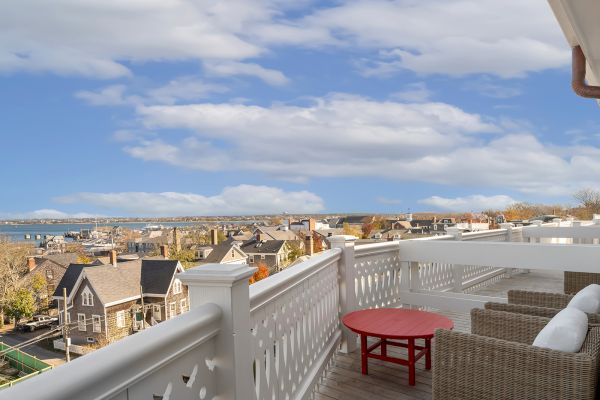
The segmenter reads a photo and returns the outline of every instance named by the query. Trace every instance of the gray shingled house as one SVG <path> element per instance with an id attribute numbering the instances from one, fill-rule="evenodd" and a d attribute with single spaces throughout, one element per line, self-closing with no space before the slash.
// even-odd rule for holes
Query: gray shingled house
<path id="1" fill-rule="evenodd" d="M 67 321 L 70 325 L 70 335 L 72 344 L 107 344 L 142 329 L 153 325 L 187 311 L 189 302 L 187 288 L 174 275 L 179 272 L 183 272 L 183 268 L 178 261 L 165 259 L 139 259 L 139 260 L 94 266 L 78 264 L 71 264 L 58 285 L 53 297 L 58 301 L 60 320 L 62 324 L 64 306 L 63 295 L 63 288 L 67 289 Z"/>

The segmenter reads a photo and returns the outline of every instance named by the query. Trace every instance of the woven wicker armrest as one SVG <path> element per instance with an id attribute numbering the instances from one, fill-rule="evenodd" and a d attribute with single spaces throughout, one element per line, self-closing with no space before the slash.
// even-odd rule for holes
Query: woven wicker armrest
<path id="1" fill-rule="evenodd" d="M 507 340 L 525 344 L 531 344 L 540 331 L 545 327 L 550 320 L 550 318 L 515 313 L 503 311 L 476 309 L 471 310 L 471 330 L 472 334 Z"/>
<path id="2" fill-rule="evenodd" d="M 600 273 L 590 273 L 578 272 L 564 271 L 564 292 L 570 294 L 574 294 L 590 284 L 600 284 Z"/>
<path id="3" fill-rule="evenodd" d="M 552 318 L 561 310 L 559 309 L 526 305 L 520 304 L 497 303 L 493 302 L 489 302 L 484 305 L 486 310 L 490 310 L 510 312 L 514 313 L 537 316 L 548 318 Z"/>
<path id="4" fill-rule="evenodd" d="M 433 357 L 433 370 L 432 391 L 434 400 L 500 400 L 517 399 L 540 400 L 555 399 L 592 400 L 595 396 L 597 376 L 597 347 L 600 328 L 593 328 L 589 342 L 595 341 L 594 349 L 587 348 L 578 353 L 569 353 L 535 347 L 530 345 L 477 335 L 445 330 L 436 330 Z"/>
<path id="5" fill-rule="evenodd" d="M 502 311 L 550 318 L 554 317 L 561 309 L 532 306 L 517 304 L 487 302 L 484 306 L 486 310 Z M 587 314 L 588 318 L 588 323 L 597 325 L 600 324 L 600 314 Z"/>
<path id="6" fill-rule="evenodd" d="M 553 293 L 538 292 L 518 290 L 508 290 L 508 303 L 513 304 L 520 304 L 541 307 L 561 309 L 565 308 L 573 296 L 569 295 Z"/>

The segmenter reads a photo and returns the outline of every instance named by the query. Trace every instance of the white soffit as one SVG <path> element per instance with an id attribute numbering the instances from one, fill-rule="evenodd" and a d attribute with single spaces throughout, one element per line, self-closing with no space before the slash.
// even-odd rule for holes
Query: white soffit
<path id="1" fill-rule="evenodd" d="M 570 46 L 580 45 L 587 59 L 588 66 L 586 78 L 589 84 L 597 86 L 599 85 L 598 77 L 600 77 L 600 0 L 548 0 L 556 18 Z"/>

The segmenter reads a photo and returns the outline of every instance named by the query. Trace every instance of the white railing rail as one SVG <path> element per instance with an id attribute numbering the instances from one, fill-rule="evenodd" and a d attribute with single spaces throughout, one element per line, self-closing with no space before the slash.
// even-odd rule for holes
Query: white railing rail
<path id="1" fill-rule="evenodd" d="M 523 228 L 523 237 L 528 240 L 537 242 L 553 240 L 561 243 L 568 244 L 574 243 L 577 244 L 598 244 L 600 237 L 600 224 L 583 224 L 579 222 L 574 222 L 572 226 L 532 226 Z"/>
<path id="2" fill-rule="evenodd" d="M 332 249 L 305 262 L 282 271 L 270 278 L 256 283 L 250 287 L 250 326 L 255 395 L 255 399 L 304 399 L 310 397 L 317 382 L 338 346 L 341 338 L 339 307 L 338 263 L 343 250 Z"/>
<path id="3" fill-rule="evenodd" d="M 216 384 L 213 364 L 215 357 L 215 337 L 219 334 L 222 314 L 221 308 L 213 304 L 206 304 L 183 315 L 123 339 L 109 346 L 74 360 L 70 363 L 22 382 L 12 388 L 0 392 L 1 399 L 54 400 L 70 400 L 111 399 L 119 400 L 138 399 L 186 399 L 199 398 L 199 393 L 204 393 L 204 398 L 211 399 L 215 394 Z"/>

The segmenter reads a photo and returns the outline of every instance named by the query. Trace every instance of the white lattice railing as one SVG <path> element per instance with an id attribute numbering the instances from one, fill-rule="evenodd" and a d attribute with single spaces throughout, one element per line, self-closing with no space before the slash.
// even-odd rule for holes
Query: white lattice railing
<path id="1" fill-rule="evenodd" d="M 250 311 L 251 341 L 255 395 L 258 400 L 304 398 L 310 395 L 315 384 L 320 377 L 327 363 L 332 356 L 340 340 L 338 266 L 341 250 L 333 249 L 302 264 L 287 269 L 267 280 L 252 285 L 250 289 Z"/>
<path id="2" fill-rule="evenodd" d="M 384 243 L 356 246 L 355 251 L 354 274 L 355 282 L 355 293 L 357 305 L 359 309 L 379 307 L 391 307 L 399 304 L 399 297 L 402 276 L 401 271 L 398 242 L 384 242 Z"/>
<path id="3" fill-rule="evenodd" d="M 109 346 L 74 360 L 70 363 L 52 370 L 20 383 L 12 388 L 0 392 L 0 398 L 36 400 L 60 400 L 109 399 L 120 400 L 143 399 L 212 399 L 216 395 L 214 370 L 215 362 L 215 339 L 219 333 L 219 329 L 222 312 L 218 305 L 206 304 L 176 318 L 164 322 L 154 327 L 125 338 Z"/>

